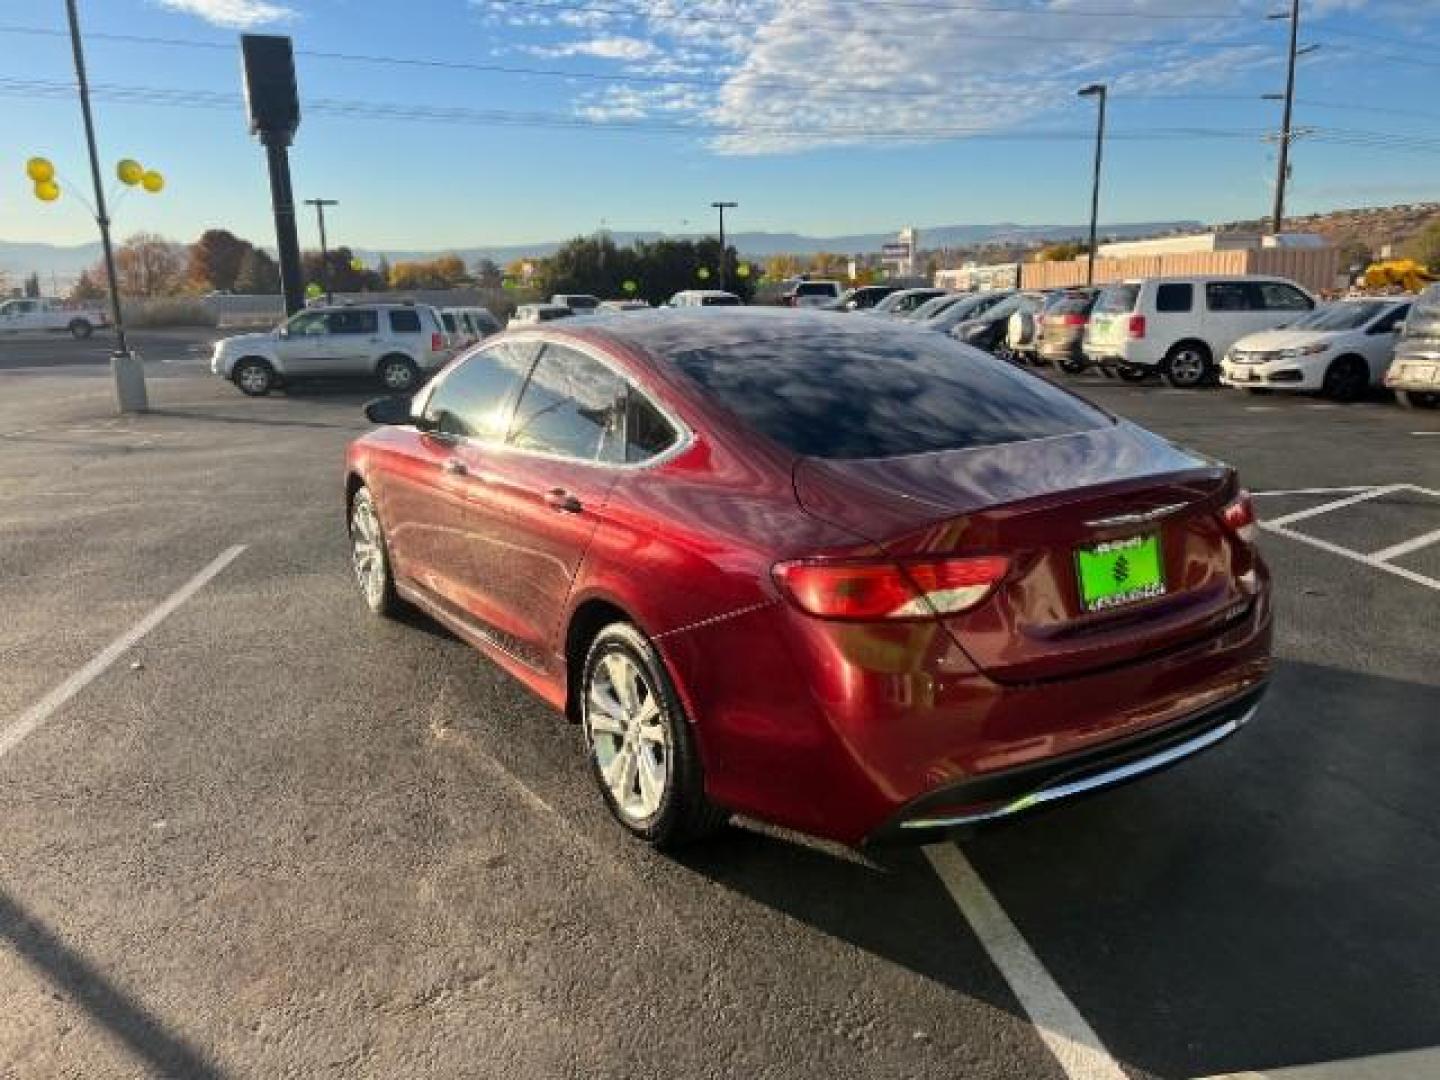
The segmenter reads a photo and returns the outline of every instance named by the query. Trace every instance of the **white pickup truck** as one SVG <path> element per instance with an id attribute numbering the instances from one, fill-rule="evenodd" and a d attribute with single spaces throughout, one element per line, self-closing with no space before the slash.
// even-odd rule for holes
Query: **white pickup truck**
<path id="1" fill-rule="evenodd" d="M 81 308 L 52 298 L 24 298 L 0 302 L 0 333 L 29 332 L 68 332 L 78 340 L 90 337 L 95 329 L 109 326 L 109 320 L 101 308 Z"/>

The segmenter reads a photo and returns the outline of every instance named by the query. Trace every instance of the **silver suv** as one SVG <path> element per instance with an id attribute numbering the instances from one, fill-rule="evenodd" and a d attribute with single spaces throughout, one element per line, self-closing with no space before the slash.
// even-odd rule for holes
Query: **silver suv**
<path id="1" fill-rule="evenodd" d="M 225 338 L 214 345 L 211 372 L 233 382 L 247 396 L 261 396 L 287 381 L 317 376 L 367 376 L 376 378 L 386 390 L 399 393 L 416 389 L 423 376 L 441 368 L 456 351 L 436 308 L 413 304 L 367 304 L 312 307 L 296 314 L 274 330 Z"/>

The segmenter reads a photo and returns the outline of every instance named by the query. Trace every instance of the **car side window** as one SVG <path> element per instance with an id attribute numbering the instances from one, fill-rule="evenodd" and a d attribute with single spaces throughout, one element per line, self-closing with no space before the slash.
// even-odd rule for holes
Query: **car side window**
<path id="1" fill-rule="evenodd" d="M 1410 310 L 1409 305 L 1402 305 L 1397 307 L 1384 316 L 1371 327 L 1367 333 L 1377 335 L 1394 333 L 1406 319 Z"/>
<path id="2" fill-rule="evenodd" d="M 378 326 L 377 313 L 373 310 L 361 309 L 330 312 L 326 317 L 326 328 L 330 334 L 373 334 L 377 332 Z"/>
<path id="3" fill-rule="evenodd" d="M 417 334 L 421 332 L 421 321 L 418 311 L 411 309 L 392 310 L 388 313 L 389 323 L 391 331 L 398 334 L 406 333 Z"/>
<path id="4" fill-rule="evenodd" d="M 1252 296 L 1250 285 L 1244 282 L 1208 282 L 1206 286 L 1206 300 L 1208 310 L 1212 312 L 1240 312 L 1256 310 L 1260 307 L 1258 296 Z"/>
<path id="5" fill-rule="evenodd" d="M 1304 293 L 1292 286 L 1279 282 L 1262 282 L 1258 286 L 1264 309 L 1272 311 L 1307 311 L 1313 309 L 1313 303 Z"/>
<path id="6" fill-rule="evenodd" d="M 1193 305 L 1193 285 L 1186 283 L 1159 284 L 1156 293 L 1156 311 L 1162 313 L 1174 313 L 1191 312 Z"/>
<path id="7" fill-rule="evenodd" d="M 625 382 L 620 376 L 589 356 L 565 346 L 545 344 L 525 386 L 515 410 L 507 441 L 518 448 L 585 461 L 599 460 L 607 444 L 619 440 L 625 397 Z"/>
<path id="8" fill-rule="evenodd" d="M 672 423 L 642 394 L 631 386 L 628 393 L 626 410 L 624 460 L 628 463 L 641 463 L 659 455 L 670 449 L 680 437 Z"/>
<path id="9" fill-rule="evenodd" d="M 291 336 L 309 336 L 322 335 L 327 332 L 327 313 L 318 311 L 302 312 L 290 320 L 286 325 L 286 329 Z"/>
<path id="10" fill-rule="evenodd" d="M 534 347 L 524 344 L 503 344 L 474 352 L 464 360 L 439 383 L 427 401 L 424 415 L 430 429 L 445 435 L 473 438 L 484 441 L 496 441 L 504 437 L 515 396 L 527 375 L 534 358 Z"/>

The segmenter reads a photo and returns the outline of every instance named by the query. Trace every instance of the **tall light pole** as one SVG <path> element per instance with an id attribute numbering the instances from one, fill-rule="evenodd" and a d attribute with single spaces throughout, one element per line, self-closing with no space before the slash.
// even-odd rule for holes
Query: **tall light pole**
<path id="1" fill-rule="evenodd" d="M 1098 217 L 1108 90 L 1106 84 L 1096 83 L 1087 86 L 1078 91 L 1078 97 L 1098 97 L 1098 116 L 1094 160 L 1094 165 L 1086 285 L 1092 287 L 1094 283 L 1095 263 L 1098 253 Z"/>
<path id="2" fill-rule="evenodd" d="M 117 405 L 120 413 L 148 411 L 148 400 L 142 363 L 129 350 L 125 332 L 108 215 L 101 175 L 76 0 L 66 0 L 66 6 L 95 197 L 96 220 L 100 232 L 110 298 L 111 315 L 116 335 L 116 348 L 110 357 Z"/>
<path id="3" fill-rule="evenodd" d="M 720 247 L 719 268 L 719 288 L 723 291 L 727 286 L 726 260 L 725 219 L 725 209 L 738 208 L 738 203 L 731 201 L 713 201 L 710 206 L 718 210 L 719 218 L 719 243 Z"/>
<path id="4" fill-rule="evenodd" d="M 1283 102 L 1282 128 L 1279 137 L 1277 176 L 1272 217 L 1272 232 L 1277 235 L 1282 231 L 1285 208 L 1286 189 L 1289 176 L 1289 152 L 1291 144 L 1298 134 L 1292 130 L 1292 123 L 1297 61 L 1298 57 L 1314 51 L 1319 46 L 1311 45 L 1302 49 L 1298 47 L 1300 16 L 1300 0 L 1291 0 L 1289 12 L 1273 14 L 1267 17 L 1272 20 L 1290 20 L 1288 43 L 1287 78 Z M 1265 97 L 1273 99 L 1271 95 Z"/>
<path id="5" fill-rule="evenodd" d="M 330 277 L 328 261 L 328 249 L 325 222 L 325 207 L 339 205 L 338 200 L 317 198 L 304 200 L 306 204 L 315 207 L 317 214 L 322 260 L 321 265 L 321 283 L 325 291 L 327 303 L 333 303 L 333 295 L 330 285 Z"/>

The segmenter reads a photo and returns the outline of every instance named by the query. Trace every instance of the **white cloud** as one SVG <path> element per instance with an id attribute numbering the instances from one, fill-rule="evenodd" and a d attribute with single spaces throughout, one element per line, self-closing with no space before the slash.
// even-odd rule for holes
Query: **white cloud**
<path id="1" fill-rule="evenodd" d="M 545 46 L 532 46 L 526 49 L 534 55 L 549 57 L 588 56 L 602 59 L 634 62 L 647 59 L 655 55 L 659 50 L 652 42 L 624 36 L 609 36 Z"/>
<path id="2" fill-rule="evenodd" d="M 293 18 L 297 14 L 294 10 L 266 0 L 157 0 L 164 7 L 179 12 L 194 15 L 218 26 L 237 29 L 248 29 Z"/>

